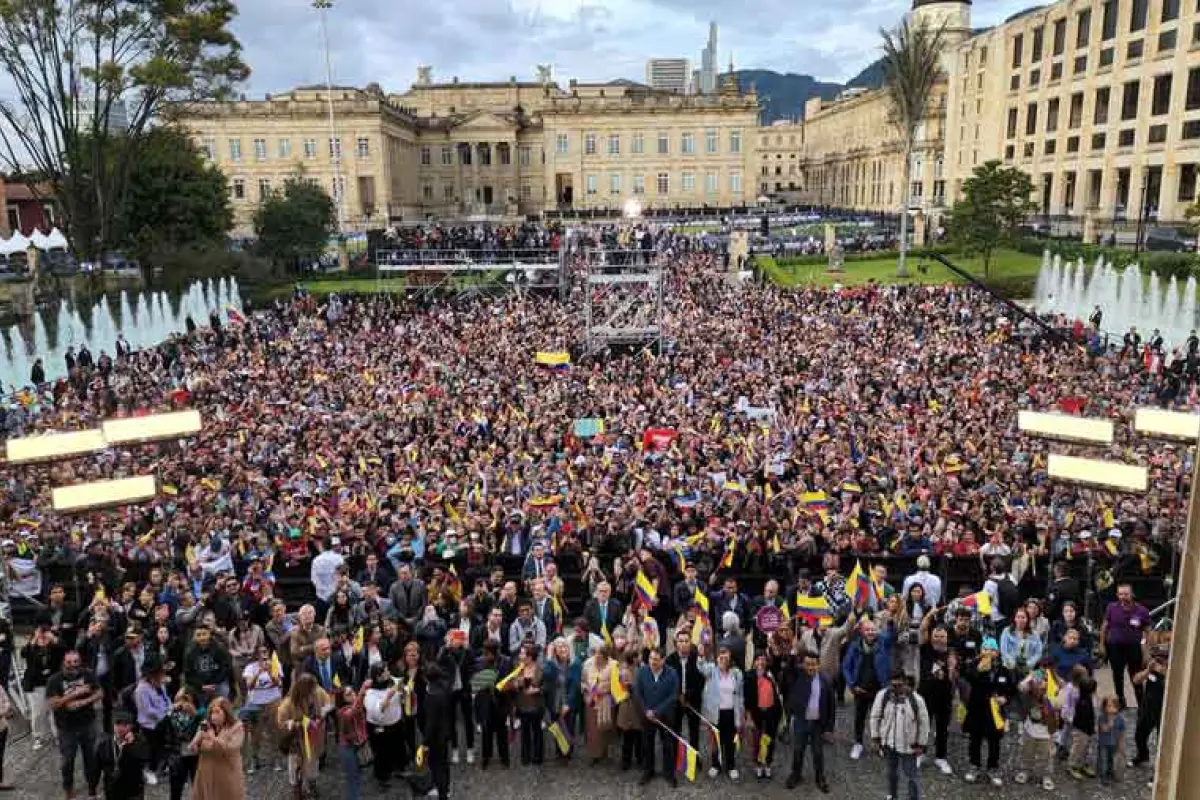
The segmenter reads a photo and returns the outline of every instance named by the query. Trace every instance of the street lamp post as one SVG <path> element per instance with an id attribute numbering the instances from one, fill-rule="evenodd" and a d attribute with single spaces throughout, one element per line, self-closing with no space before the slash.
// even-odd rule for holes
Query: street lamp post
<path id="1" fill-rule="evenodd" d="M 1139 212 L 1136 231 L 1136 236 L 1134 252 L 1135 257 L 1140 253 L 1143 235 L 1143 228 L 1146 214 L 1147 184 L 1144 174 L 1141 183 Z"/>
<path id="2" fill-rule="evenodd" d="M 313 0 L 312 7 L 319 12 L 322 40 L 322 45 L 324 50 L 326 81 L 326 94 L 331 157 L 334 164 L 334 176 L 333 196 L 337 217 L 338 232 L 339 236 L 344 233 L 345 223 L 344 194 L 342 170 L 342 148 L 337 136 L 334 111 L 331 60 L 327 20 L 327 15 L 333 4 L 331 0 Z"/>

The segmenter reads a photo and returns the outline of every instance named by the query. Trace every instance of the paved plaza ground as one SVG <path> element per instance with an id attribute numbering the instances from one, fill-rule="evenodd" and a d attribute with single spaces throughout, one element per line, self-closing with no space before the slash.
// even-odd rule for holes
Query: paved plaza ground
<path id="1" fill-rule="evenodd" d="M 752 769 L 736 783 L 700 775 L 694 785 L 683 782 L 675 791 L 659 778 L 647 787 L 639 787 L 637 770 L 624 773 L 614 767 L 588 767 L 578 757 L 568 765 L 548 763 L 539 768 L 515 766 L 507 770 L 494 766 L 484 773 L 477 764 L 453 767 L 451 794 L 457 800 L 618 800 L 622 798 L 710 798 L 717 794 L 726 798 L 763 798 L 828 797 L 832 800 L 885 800 L 884 762 L 876 757 L 851 762 L 846 745 L 840 744 L 826 749 L 831 795 L 818 795 L 810 779 L 790 792 L 784 787 L 791 752 L 784 746 L 776 756 L 775 779 L 767 784 L 754 779 Z M 1056 777 L 1058 786 L 1054 792 L 1046 792 L 1039 786 L 1013 784 L 1007 774 L 1003 788 L 965 784 L 959 775 L 945 779 L 928 764 L 923 771 L 925 800 L 1023 800 L 1027 798 L 1054 798 L 1058 800 L 1150 800 L 1150 769 L 1128 770 L 1122 783 L 1105 786 L 1094 780 L 1075 781 L 1062 770 Z M 18 789 L 7 796 L 16 800 L 60 798 L 57 752 L 47 748 L 33 753 L 29 737 L 10 743 L 5 760 L 5 778 Z M 249 799 L 288 800 L 291 796 L 284 773 L 265 770 L 248 779 Z M 319 782 L 322 800 L 344 798 L 340 773 L 333 758 Z M 951 762 L 959 773 L 966 762 L 965 737 L 951 730 Z M 838 729 L 845 736 L 852 722 L 851 706 L 839 710 Z M 149 800 L 169 797 L 165 782 L 147 791 Z M 381 798 L 369 776 L 364 776 L 364 798 Z M 396 781 L 386 797 L 399 798 L 410 796 Z M 1106 691 L 1109 683 L 1106 669 L 1097 676 Z M 1010 739 L 1005 748 L 1006 763 L 1015 741 Z M 1134 718 L 1131 710 L 1128 728 L 1132 731 Z"/>

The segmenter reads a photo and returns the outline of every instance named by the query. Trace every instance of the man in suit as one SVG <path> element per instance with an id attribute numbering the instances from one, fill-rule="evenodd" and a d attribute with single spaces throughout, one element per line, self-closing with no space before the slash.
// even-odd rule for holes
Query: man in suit
<path id="1" fill-rule="evenodd" d="M 666 659 L 667 666 L 675 671 L 680 679 L 680 702 L 677 706 L 673 727 L 681 735 L 685 735 L 684 730 L 685 720 L 688 728 L 686 736 L 692 747 L 698 749 L 700 740 L 700 719 L 698 715 L 701 707 L 705 678 L 698 668 L 698 657 L 688 632 L 681 632 L 675 636 L 675 650 Z"/>
<path id="2" fill-rule="evenodd" d="M 427 592 L 425 584 L 421 579 L 413 577 L 412 568 L 409 564 L 401 564 L 398 574 L 398 578 L 392 585 L 389 592 L 389 599 L 395 616 L 406 621 L 410 629 L 414 628 L 416 624 L 422 617 L 427 601 Z"/>
<path id="3" fill-rule="evenodd" d="M 304 660 L 303 670 L 315 677 L 319 686 L 332 695 L 337 693 L 339 685 L 343 687 L 351 685 L 353 681 L 352 670 L 340 651 L 334 651 L 328 638 L 321 638 L 314 644 L 314 654 Z"/>
<path id="4" fill-rule="evenodd" d="M 811 651 L 804 654 L 802 671 L 796 676 L 788 693 L 787 707 L 793 724 L 793 758 L 792 771 L 786 783 L 788 789 L 793 789 L 802 779 L 804 753 L 806 748 L 811 748 L 814 771 L 817 788 L 825 794 L 830 791 L 825 775 L 823 745 L 833 734 L 836 710 L 835 690 L 831 681 L 819 672 L 819 655 Z"/>
<path id="5" fill-rule="evenodd" d="M 131 625 L 126 631 L 124 639 L 124 645 L 114 653 L 111 672 L 113 697 L 118 699 L 126 689 L 132 690 L 140 679 L 142 666 L 145 656 L 142 644 L 141 630 Z"/>
<path id="6" fill-rule="evenodd" d="M 694 604 L 695 593 L 697 589 L 703 590 L 697 576 L 695 564 L 687 563 L 684 570 L 684 579 L 675 585 L 672 592 L 672 604 L 676 616 L 683 614 Z"/>
<path id="7" fill-rule="evenodd" d="M 554 604 L 547 591 L 543 579 L 537 578 L 531 582 L 531 589 L 532 597 L 530 601 L 534 617 L 542 622 L 550 638 L 561 632 L 561 617 L 555 613 Z"/>
<path id="8" fill-rule="evenodd" d="M 509 651 L 508 646 L 508 629 L 504 623 L 504 616 L 501 608 L 495 607 L 488 612 L 486 620 L 483 625 L 473 626 L 470 636 L 470 646 L 473 653 L 481 655 L 489 641 L 495 643 L 497 654 L 501 656 L 507 657 Z"/>
<path id="9" fill-rule="evenodd" d="M 611 585 L 606 581 L 602 581 L 597 586 L 593 599 L 588 601 L 584 613 L 584 617 L 588 624 L 588 630 L 596 633 L 608 641 L 611 634 L 621 623 L 623 609 L 621 603 L 611 597 Z M 605 637 L 604 631 L 609 633 L 609 637 Z"/>
<path id="10" fill-rule="evenodd" d="M 522 572 L 522 577 L 524 581 L 529 582 L 536 578 L 541 578 L 545 576 L 547 567 L 549 563 L 545 550 L 545 546 L 543 542 L 537 541 L 532 547 L 530 552 L 524 564 Z"/>
<path id="11" fill-rule="evenodd" d="M 357 575 L 357 582 L 361 587 L 369 583 L 374 583 L 382 596 L 387 596 L 394 578 L 390 568 L 381 562 L 375 553 L 369 553 L 366 557 L 366 564 L 363 570 Z"/>
<path id="12" fill-rule="evenodd" d="M 738 591 L 738 583 L 735 578 L 729 577 L 724 580 L 722 591 L 712 597 L 711 606 L 711 618 L 719 621 L 727 610 L 737 614 L 742 631 L 747 630 L 750 613 L 749 602 L 745 596 Z"/>
<path id="13" fill-rule="evenodd" d="M 662 772 L 671 786 L 676 786 L 675 763 L 676 741 L 664 727 L 674 718 L 679 694 L 679 678 L 676 672 L 667 666 L 661 649 L 654 648 L 650 650 L 648 662 L 640 667 L 635 677 L 633 693 L 644 713 L 642 753 L 644 769 L 640 784 L 644 786 L 654 778 L 654 748 L 656 739 L 660 741 L 662 756 Z"/>

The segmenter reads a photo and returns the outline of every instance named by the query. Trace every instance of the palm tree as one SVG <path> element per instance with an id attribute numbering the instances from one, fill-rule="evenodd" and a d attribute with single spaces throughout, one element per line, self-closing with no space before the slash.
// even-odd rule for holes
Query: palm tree
<path id="1" fill-rule="evenodd" d="M 900 242 L 897 277 L 908 277 L 906 264 L 909 200 L 911 181 L 911 159 L 919 128 L 926 119 L 933 89 L 942 74 L 941 60 L 944 44 L 944 27 L 933 27 L 924 21 L 914 24 L 907 19 L 893 31 L 882 30 L 885 74 L 884 87 L 891 101 L 895 122 L 903 134 L 904 149 Z"/>

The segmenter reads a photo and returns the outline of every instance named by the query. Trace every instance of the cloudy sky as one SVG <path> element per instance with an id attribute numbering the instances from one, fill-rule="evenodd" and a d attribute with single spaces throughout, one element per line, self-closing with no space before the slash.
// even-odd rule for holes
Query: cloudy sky
<path id="1" fill-rule="evenodd" d="M 621 77 L 641 80 L 647 57 L 687 57 L 698 63 L 711 19 L 720 25 L 719 56 L 723 70 L 733 53 L 736 66 L 811 74 L 823 80 L 846 81 L 878 55 L 878 28 L 895 24 L 910 5 L 910 0 L 756 0 L 746 3 L 709 0 L 336 0 L 329 16 L 334 82 L 359 85 L 376 80 L 388 91 L 403 91 L 412 84 L 418 64 L 432 65 L 435 80 L 505 80 L 512 75 L 531 80 L 536 63 L 552 63 L 556 79 L 604 80 Z M 247 92 L 257 95 L 324 80 L 319 23 L 309 0 L 242 0 L 235 28 L 253 72 Z M 1034 4 L 1034 0 L 974 0 L 973 26 L 993 25 L 1013 13 Z"/>

